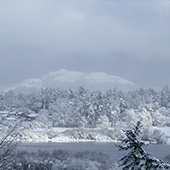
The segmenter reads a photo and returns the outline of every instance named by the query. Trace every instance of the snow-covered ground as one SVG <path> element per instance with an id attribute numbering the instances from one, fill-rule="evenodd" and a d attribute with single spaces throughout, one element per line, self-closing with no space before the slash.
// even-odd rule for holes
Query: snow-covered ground
<path id="1" fill-rule="evenodd" d="M 47 128 L 27 129 L 23 129 L 20 133 L 20 140 L 23 142 L 73 142 L 118 142 L 125 137 L 123 131 L 121 130 L 125 128 L 73 128 L 60 128 L 54 127 L 56 128 Z M 142 139 L 146 142 L 155 143 L 165 143 L 170 144 L 170 127 L 151 127 L 148 129 L 143 131 L 142 135 Z"/>
<path id="2" fill-rule="evenodd" d="M 30 130 L 26 129 L 22 130 L 20 134 L 20 138 L 22 142 L 66 142 L 116 142 L 124 137 L 123 132 L 120 131 L 122 130 L 115 129 L 109 128 L 111 129 L 104 129 L 96 128 L 92 129 L 88 128 L 51 128 L 49 129 L 40 129 Z"/>
<path id="3" fill-rule="evenodd" d="M 41 89 L 42 88 L 50 87 L 63 88 L 71 88 L 76 89 L 82 86 L 92 90 L 97 90 L 106 91 L 107 89 L 111 89 L 114 87 L 121 90 L 126 91 L 137 89 L 137 86 L 133 83 L 120 77 L 112 75 L 110 75 L 100 72 L 90 72 L 92 73 L 80 72 L 70 71 L 63 69 L 53 72 L 51 72 L 43 76 L 44 77 L 28 79 L 18 84 L 7 87 L 0 88 L 6 92 L 10 91 L 11 90 L 17 92 L 23 92 L 28 93 L 37 91 Z"/>

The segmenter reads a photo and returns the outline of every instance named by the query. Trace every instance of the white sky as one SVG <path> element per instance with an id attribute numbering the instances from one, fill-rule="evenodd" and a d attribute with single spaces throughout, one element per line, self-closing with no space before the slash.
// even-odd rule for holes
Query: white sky
<path id="1" fill-rule="evenodd" d="M 63 68 L 76 71 L 100 71 L 122 77 L 135 83 L 142 86 L 151 86 L 158 87 L 170 84 L 170 5 L 170 1 L 148 0 L 92 0 L 44 0 L 1 0 L 0 5 L 0 85 L 15 83 L 28 78 L 38 77 L 50 72 Z"/>

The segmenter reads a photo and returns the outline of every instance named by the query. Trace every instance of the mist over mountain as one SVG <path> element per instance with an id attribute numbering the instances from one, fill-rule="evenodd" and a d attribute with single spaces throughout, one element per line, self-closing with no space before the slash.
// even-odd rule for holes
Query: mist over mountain
<path id="1" fill-rule="evenodd" d="M 70 71 L 63 69 L 53 72 L 51 72 L 43 76 L 44 77 L 28 79 L 18 84 L 6 87 L 2 90 L 5 91 L 5 92 L 11 90 L 15 92 L 33 92 L 41 89 L 42 88 L 51 87 L 56 88 L 67 89 L 69 88 L 76 89 L 82 86 L 89 90 L 93 91 L 97 90 L 104 91 L 115 88 L 124 91 L 129 91 L 133 90 L 138 87 L 133 83 L 120 77 L 115 76 L 106 74 L 102 72 L 89 72 L 91 73 L 83 72 Z"/>

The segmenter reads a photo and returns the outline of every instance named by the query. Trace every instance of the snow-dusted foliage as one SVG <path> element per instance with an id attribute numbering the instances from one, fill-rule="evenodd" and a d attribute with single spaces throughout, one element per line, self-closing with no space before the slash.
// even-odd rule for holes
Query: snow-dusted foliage
<path id="1" fill-rule="evenodd" d="M 141 127 L 142 129 L 141 122 L 137 122 L 136 126 L 131 130 L 124 130 L 126 137 L 127 138 L 123 139 L 121 145 L 118 145 L 119 149 L 122 151 L 129 151 L 129 153 L 122 158 L 120 160 L 120 168 L 121 166 L 123 170 L 161 170 L 170 169 L 170 165 L 161 160 L 158 159 L 154 157 L 150 154 L 146 152 L 143 148 L 144 144 L 139 137 L 139 135 L 141 132 Z"/>
<path id="2" fill-rule="evenodd" d="M 143 126 L 143 130 L 148 130 L 148 134 L 159 134 L 150 130 L 152 126 L 170 126 L 170 91 L 168 87 L 163 88 L 162 90 L 158 92 L 153 89 L 140 89 L 126 93 L 119 90 L 114 89 L 104 92 L 96 91 L 92 92 L 81 86 L 78 90 L 66 89 L 68 90 L 51 88 L 46 88 L 36 92 L 27 94 L 17 93 L 10 91 L 0 95 L 0 121 L 3 130 L 3 126 L 9 125 L 16 121 L 22 121 L 21 126 L 27 130 L 32 129 L 36 130 L 43 129 L 47 131 L 51 128 L 59 127 L 76 128 L 113 128 L 119 129 L 127 127 L 132 127 L 136 122 L 140 120 Z M 148 135 L 148 139 L 153 140 Z M 31 133 L 27 131 L 23 133 Z"/>
<path id="3" fill-rule="evenodd" d="M 17 144 L 18 143 L 13 141 L 17 138 L 18 133 L 17 126 L 17 124 L 7 128 L 5 130 L 6 132 L 2 134 L 1 133 L 0 144 L 0 170 L 3 169 L 1 170 L 7 169 L 8 164 L 15 158 L 15 156 L 14 152 L 16 148 Z"/>
<path id="4" fill-rule="evenodd" d="M 31 153 L 24 151 L 20 151 L 16 153 L 15 154 L 15 158 L 10 162 L 6 168 L 9 170 L 60 170 L 116 170 L 116 163 L 114 163 L 110 162 L 108 157 L 106 154 L 95 152 L 81 152 L 73 153 L 68 151 L 60 150 L 55 150 L 51 152 L 45 151 L 41 151 L 41 150 L 36 153 Z"/>

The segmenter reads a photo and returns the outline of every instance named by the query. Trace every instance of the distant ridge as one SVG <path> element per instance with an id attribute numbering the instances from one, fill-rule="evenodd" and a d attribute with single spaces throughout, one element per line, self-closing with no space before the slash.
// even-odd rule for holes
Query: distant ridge
<path id="1" fill-rule="evenodd" d="M 16 92 L 34 92 L 41 89 L 41 88 L 52 87 L 66 89 L 71 88 L 76 89 L 80 87 L 81 86 L 88 89 L 94 91 L 94 90 L 107 91 L 105 90 L 116 88 L 125 91 L 129 91 L 133 90 L 138 87 L 133 83 L 120 77 L 106 74 L 102 72 L 93 72 L 89 73 L 83 72 L 70 71 L 63 69 L 57 71 L 48 73 L 42 77 L 38 78 L 28 79 L 20 83 L 10 87 L 4 89 L 4 91 L 7 91 L 12 90 Z"/>

